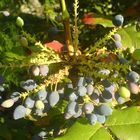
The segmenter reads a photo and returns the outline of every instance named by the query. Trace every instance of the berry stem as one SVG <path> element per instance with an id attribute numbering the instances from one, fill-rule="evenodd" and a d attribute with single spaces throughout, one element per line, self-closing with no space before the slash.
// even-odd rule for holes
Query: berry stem
<path id="1" fill-rule="evenodd" d="M 87 56 L 92 55 L 93 52 L 94 54 L 95 49 L 103 46 L 103 44 L 104 44 L 109 40 L 111 36 L 115 34 L 117 32 L 118 28 L 117 29 L 116 27 L 112 29 L 109 33 L 104 36 L 104 38 L 98 39 L 100 40 L 96 42 L 94 46 L 95 47 L 90 48 L 90 49 L 85 51 L 86 55 Z"/>
<path id="2" fill-rule="evenodd" d="M 75 58 L 76 56 L 76 55 L 78 47 L 79 40 L 78 39 L 79 34 L 78 27 L 78 9 L 79 5 L 78 4 L 78 0 L 75 0 L 74 3 L 73 7 L 74 5 L 74 20 L 73 33 L 73 39 L 74 53 Z"/>
<path id="3" fill-rule="evenodd" d="M 116 40 L 112 37 L 110 37 L 111 41 L 112 39 L 114 43 L 115 41 Z"/>
<path id="4" fill-rule="evenodd" d="M 53 91 L 57 91 L 58 82 L 56 82 L 55 86 L 55 90 Z"/>
<path id="5" fill-rule="evenodd" d="M 69 55 L 72 56 L 74 55 L 74 50 L 72 41 L 71 32 L 69 20 L 69 13 L 68 13 L 66 5 L 65 0 L 60 0 L 60 4 L 62 9 L 62 16 L 64 28 L 65 36 L 66 43 L 68 50 Z"/>

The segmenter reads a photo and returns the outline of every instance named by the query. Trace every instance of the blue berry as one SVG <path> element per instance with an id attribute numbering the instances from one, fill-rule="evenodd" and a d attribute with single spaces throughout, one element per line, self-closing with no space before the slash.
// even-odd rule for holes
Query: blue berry
<path id="1" fill-rule="evenodd" d="M 95 114 L 97 118 L 97 121 L 101 123 L 101 124 L 105 123 L 106 118 L 105 117 L 104 115 Z"/>
<path id="2" fill-rule="evenodd" d="M 117 33 L 113 35 L 114 40 L 117 41 L 121 41 L 121 36 Z"/>
<path id="3" fill-rule="evenodd" d="M 88 120 L 91 125 L 95 125 L 97 121 L 97 116 L 94 114 L 88 114 L 87 117 Z"/>
<path id="4" fill-rule="evenodd" d="M 26 113 L 26 108 L 22 105 L 20 105 L 16 107 L 13 114 L 13 117 L 15 120 L 25 117 Z"/>
<path id="5" fill-rule="evenodd" d="M 122 43 L 119 41 L 115 41 L 115 45 L 117 48 L 121 48 L 122 47 Z"/>
<path id="6" fill-rule="evenodd" d="M 112 21 L 115 26 L 121 26 L 122 25 L 124 21 L 124 17 L 121 15 L 116 15 L 113 20 L 114 21 Z"/>
<path id="7" fill-rule="evenodd" d="M 57 91 L 53 91 L 55 92 L 50 93 L 49 98 L 49 103 L 51 107 L 55 106 L 58 102 L 60 97 L 59 96 L 58 92 Z"/>
<path id="8" fill-rule="evenodd" d="M 140 77 L 138 73 L 134 71 L 130 71 L 128 75 L 128 80 L 131 82 L 137 83 L 139 81 Z"/>
<path id="9" fill-rule="evenodd" d="M 94 107 L 92 103 L 90 102 L 88 102 L 84 104 L 82 108 L 85 113 L 88 114 L 92 113 L 92 112 L 94 109 Z"/>

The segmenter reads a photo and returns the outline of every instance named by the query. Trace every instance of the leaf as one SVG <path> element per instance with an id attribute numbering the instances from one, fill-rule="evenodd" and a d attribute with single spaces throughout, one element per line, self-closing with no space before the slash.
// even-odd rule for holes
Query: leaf
<path id="1" fill-rule="evenodd" d="M 5 52 L 4 55 L 5 53 L 5 57 L 6 57 L 19 60 L 23 60 L 25 57 L 11 52 Z"/>
<path id="2" fill-rule="evenodd" d="M 82 20 L 84 24 L 93 25 L 99 24 L 105 27 L 114 27 L 114 26 L 111 19 L 106 17 L 102 15 L 98 15 L 94 13 L 88 13 L 86 14 L 85 14 L 83 19 Z"/>
<path id="3" fill-rule="evenodd" d="M 135 49 L 132 55 L 132 57 L 136 60 L 140 60 L 140 49 Z"/>
<path id="4" fill-rule="evenodd" d="M 68 132 L 63 136 L 57 138 L 54 140 L 102 140 L 104 137 L 104 140 L 110 140 L 112 139 L 110 135 L 107 131 L 107 130 L 102 127 L 102 125 L 101 125 L 98 123 L 97 123 L 94 125 L 92 125 L 88 124 L 86 120 L 84 119 L 79 119 L 78 121 L 73 124 L 71 128 L 69 128 Z"/>
<path id="5" fill-rule="evenodd" d="M 51 42 L 49 42 L 45 44 L 45 46 L 51 48 L 56 52 L 60 53 L 64 45 L 58 41 L 54 40 Z"/>
<path id="6" fill-rule="evenodd" d="M 112 115 L 107 118 L 106 125 L 117 137 L 123 140 L 140 140 L 140 132 L 139 134 L 140 126 L 140 107 L 131 107 L 121 110 L 114 110 L 114 111 L 113 115 Z"/>
<path id="7" fill-rule="evenodd" d="M 130 48 L 130 49 L 134 47 L 135 48 L 140 48 L 140 32 L 137 32 L 136 29 L 135 25 L 131 26 L 130 26 L 126 28 L 120 30 L 117 32 L 121 35 L 122 39 L 122 43 L 125 48 Z"/>
<path id="8" fill-rule="evenodd" d="M 20 128 L 22 129 L 18 128 L 20 129 L 11 129 L 13 130 L 12 133 L 12 139 L 17 140 L 28 140 L 29 134 L 29 130 L 26 128 Z"/>
<path id="9" fill-rule="evenodd" d="M 130 17 L 139 16 L 139 14 L 138 10 L 140 7 L 140 3 L 135 3 L 137 4 L 133 4 L 124 11 L 123 15 L 126 17 L 129 17 L 132 16 Z"/>
<path id="10" fill-rule="evenodd" d="M 12 136 L 10 131 L 8 127 L 3 125 L 1 126 L 0 127 L 0 138 L 4 139 L 5 140 L 12 140 Z"/>
<path id="11" fill-rule="evenodd" d="M 64 113 L 64 111 L 67 105 L 67 102 L 63 100 L 64 101 L 61 101 L 55 106 L 50 110 L 49 111 L 49 115 L 51 118 L 55 116 L 60 115 L 63 113 Z"/>
<path id="12" fill-rule="evenodd" d="M 114 140 L 107 130 L 102 127 L 103 128 L 101 128 L 89 139 L 92 140 Z"/>
<path id="13" fill-rule="evenodd" d="M 104 137 L 104 140 L 113 140 L 113 138 L 111 135 L 112 133 L 117 136 L 119 139 L 126 140 L 140 140 L 140 132 L 139 134 L 140 126 L 140 107 L 131 107 L 121 110 L 114 110 L 113 114 L 107 118 L 107 120 L 105 124 L 105 128 L 103 127 L 98 123 L 95 124 L 97 125 L 91 125 L 87 124 L 86 120 L 82 119 L 80 119 L 74 124 L 72 126 L 65 135 L 57 138 L 55 140 L 95 140 L 102 140 Z M 112 132 L 111 134 L 109 133 L 111 130 Z M 106 128 L 108 129 L 105 129 Z"/>

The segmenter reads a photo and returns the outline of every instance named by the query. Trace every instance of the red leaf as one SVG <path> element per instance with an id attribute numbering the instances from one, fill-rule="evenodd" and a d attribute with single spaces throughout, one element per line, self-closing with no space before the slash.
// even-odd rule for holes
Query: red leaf
<path id="1" fill-rule="evenodd" d="M 83 23 L 91 25 L 89 24 L 95 24 L 96 20 L 95 22 L 95 18 L 94 18 L 92 13 L 87 13 L 86 15 L 85 13 L 83 20 L 82 18 Z"/>
<path id="2" fill-rule="evenodd" d="M 107 63 L 114 62 L 119 58 L 116 57 L 118 56 L 112 53 L 111 53 L 109 54 L 108 55 L 108 56 L 104 58 L 101 58 L 100 61 L 103 62 Z"/>
<path id="3" fill-rule="evenodd" d="M 60 53 L 61 53 L 61 51 L 64 45 L 58 41 L 54 40 L 51 42 L 45 43 L 45 46 L 49 48 L 52 48 L 55 52 Z"/>
<path id="4" fill-rule="evenodd" d="M 139 15 L 140 3 L 136 3 L 138 4 L 133 5 L 124 11 L 124 15 L 125 17 L 130 16 L 138 16 Z"/>

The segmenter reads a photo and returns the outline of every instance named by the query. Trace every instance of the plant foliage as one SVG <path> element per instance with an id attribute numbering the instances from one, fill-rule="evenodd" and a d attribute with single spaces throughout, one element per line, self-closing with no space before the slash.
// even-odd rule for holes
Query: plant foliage
<path id="1" fill-rule="evenodd" d="M 138 0 L 128 2 L 119 0 L 116 1 L 112 0 L 103 1 L 95 0 L 89 0 L 85 1 L 81 0 L 58 0 L 33 0 L 17 1 L 1 0 L 0 3 L 0 60 L 0 140 L 31 140 L 47 140 L 51 139 L 58 140 L 126 140 L 139 140 L 140 136 L 139 132 L 140 126 L 140 105 L 139 101 L 140 97 L 140 67 L 139 55 L 140 35 L 139 10 L 140 4 Z M 115 38 L 116 33 L 119 37 Z"/>

